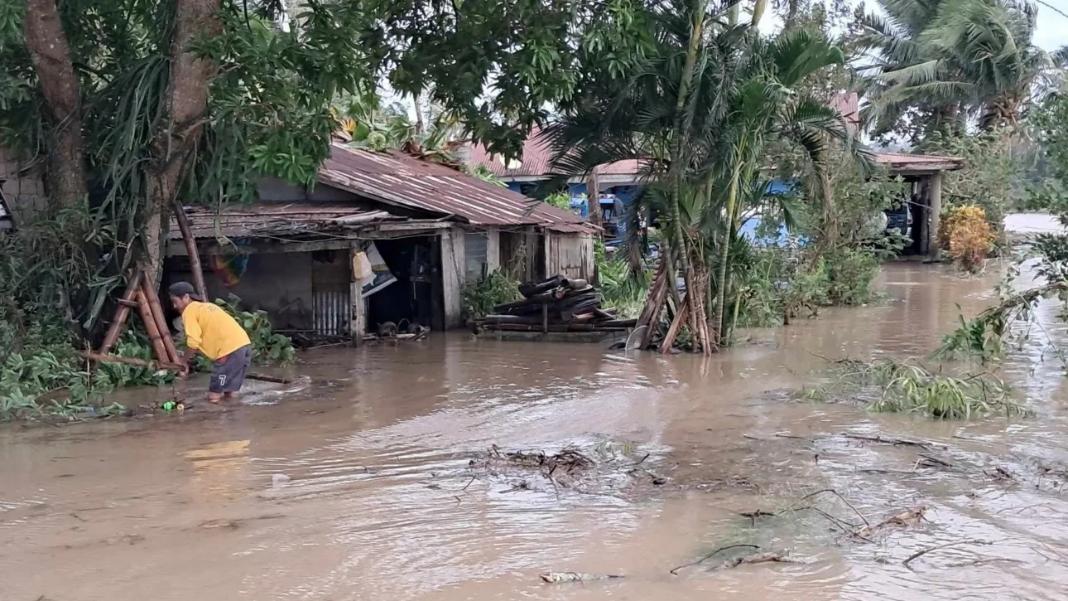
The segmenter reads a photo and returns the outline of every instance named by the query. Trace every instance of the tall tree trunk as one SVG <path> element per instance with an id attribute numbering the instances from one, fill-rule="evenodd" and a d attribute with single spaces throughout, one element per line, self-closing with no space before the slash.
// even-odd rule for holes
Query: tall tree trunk
<path id="1" fill-rule="evenodd" d="M 724 236 L 721 242 L 720 255 L 720 261 L 718 266 L 716 312 L 714 321 L 716 329 L 716 335 L 719 340 L 720 345 L 725 345 L 727 341 L 724 337 L 727 335 L 725 306 L 729 284 L 728 280 L 729 276 L 730 245 L 733 237 L 735 216 L 739 202 L 740 174 L 742 153 L 739 153 L 739 160 L 734 169 L 729 186 L 725 219 Z"/>
<path id="2" fill-rule="evenodd" d="M 419 139 L 421 146 L 423 137 L 426 133 L 426 126 L 423 113 L 421 101 L 421 94 L 417 92 L 412 95 L 413 106 L 414 108 L 416 120 L 415 126 L 416 134 Z"/>
<path id="3" fill-rule="evenodd" d="M 755 0 L 751 20 L 751 26 L 755 28 L 758 26 L 766 9 L 767 0 Z"/>
<path id="4" fill-rule="evenodd" d="M 801 0 L 788 0 L 788 8 L 786 16 L 784 18 L 784 30 L 788 31 L 794 28 L 799 12 Z"/>
<path id="5" fill-rule="evenodd" d="M 51 134 L 48 138 L 47 171 L 48 193 L 53 210 L 79 205 L 87 196 L 87 191 L 81 109 L 80 86 L 73 67 L 69 45 L 58 12 L 55 0 L 27 0 L 24 27 L 25 42 L 35 69 L 45 102 L 44 107 L 52 128 Z"/>
<path id="6" fill-rule="evenodd" d="M 684 279 L 688 290 L 694 290 L 695 280 L 693 269 L 689 259 L 689 252 L 681 217 L 681 198 L 687 163 L 684 154 L 688 139 L 688 122 L 685 113 L 698 56 L 702 44 L 706 14 L 704 0 L 694 0 L 691 7 L 692 13 L 692 22 L 686 57 L 681 75 L 676 101 L 671 162 L 669 167 L 670 203 L 671 218 L 673 225 L 675 244 L 678 248 L 678 256 Z"/>
<path id="7" fill-rule="evenodd" d="M 590 173 L 587 180 L 587 198 L 589 221 L 595 225 L 599 226 L 603 226 L 603 216 L 599 200 L 600 196 L 600 191 L 597 171 L 595 167 Z"/>
<path id="8" fill-rule="evenodd" d="M 825 249 L 832 249 L 837 245 L 839 233 L 838 226 L 838 218 L 835 205 L 833 189 L 830 176 L 825 166 L 816 165 L 817 175 L 820 186 L 820 192 L 822 204 L 823 237 L 822 244 Z"/>
<path id="9" fill-rule="evenodd" d="M 197 38 L 218 35 L 221 31 L 219 13 L 221 0 L 177 0 L 174 32 L 171 44 L 171 65 L 161 128 L 156 134 L 153 145 L 154 161 L 146 170 L 148 182 L 148 205 L 145 218 L 144 242 L 148 269 L 158 278 L 161 272 L 164 247 L 169 221 L 169 209 L 176 201 L 184 177 L 202 132 L 206 114 L 209 89 L 217 68 L 212 62 L 198 56 L 191 46 Z"/>

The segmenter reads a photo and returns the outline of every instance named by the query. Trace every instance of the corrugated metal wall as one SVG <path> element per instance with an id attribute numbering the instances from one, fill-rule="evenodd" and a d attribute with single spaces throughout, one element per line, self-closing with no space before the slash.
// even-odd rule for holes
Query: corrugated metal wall
<path id="1" fill-rule="evenodd" d="M 352 320 L 352 310 L 349 253 L 347 249 L 343 251 L 318 251 L 313 253 L 312 268 L 312 305 L 313 329 L 318 336 L 344 336 L 349 334 Z"/>

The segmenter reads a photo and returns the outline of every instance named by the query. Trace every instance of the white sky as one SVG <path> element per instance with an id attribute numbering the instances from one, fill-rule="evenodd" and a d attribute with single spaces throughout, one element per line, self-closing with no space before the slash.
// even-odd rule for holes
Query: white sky
<path id="1" fill-rule="evenodd" d="M 1068 46 L 1068 18 L 1058 12 L 1052 8 L 1036 1 L 1038 12 L 1035 42 L 1038 46 L 1048 51 L 1054 51 L 1064 46 Z M 769 11 L 760 25 L 761 31 L 770 32 L 777 30 L 781 25 L 781 18 Z M 1046 4 L 1051 5 L 1064 13 L 1068 13 L 1068 0 L 1044 0 Z M 870 0 L 864 3 L 869 11 L 876 11 L 878 7 L 876 0 Z M 852 5 L 858 4 L 859 0 L 851 0 Z"/>

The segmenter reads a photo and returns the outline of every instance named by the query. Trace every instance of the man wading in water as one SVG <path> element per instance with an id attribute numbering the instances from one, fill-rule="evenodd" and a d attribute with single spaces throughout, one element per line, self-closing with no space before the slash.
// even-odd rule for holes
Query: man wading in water
<path id="1" fill-rule="evenodd" d="M 171 285 L 168 290 L 172 304 L 181 315 L 187 349 L 183 361 L 183 376 L 188 375 L 192 361 L 199 352 L 214 363 L 210 381 L 208 401 L 218 403 L 223 399 L 231 399 L 243 384 L 251 358 L 251 342 L 246 332 L 233 318 L 217 305 L 203 301 L 196 294 L 192 285 L 186 282 L 178 282 Z"/>

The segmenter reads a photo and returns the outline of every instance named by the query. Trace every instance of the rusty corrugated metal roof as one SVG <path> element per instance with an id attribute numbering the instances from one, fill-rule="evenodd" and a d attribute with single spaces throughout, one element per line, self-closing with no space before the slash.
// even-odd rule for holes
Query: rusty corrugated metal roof
<path id="1" fill-rule="evenodd" d="M 186 212 L 194 238 L 202 239 L 258 237 L 271 238 L 314 236 L 342 230 L 351 226 L 354 219 L 362 226 L 389 221 L 406 220 L 392 215 L 385 211 L 369 209 L 364 205 L 335 202 L 302 202 L 262 202 L 226 205 L 220 210 L 204 207 L 186 207 Z M 172 222 L 169 232 L 171 239 L 180 240 L 182 235 L 176 223 Z"/>
<path id="2" fill-rule="evenodd" d="M 456 217 L 471 224 L 504 226 L 535 225 L 559 231 L 570 230 L 592 231 L 593 227 L 575 214 L 532 199 L 440 164 L 415 158 L 398 151 L 380 152 L 350 147 L 334 143 L 330 157 L 321 166 L 318 178 L 321 183 L 384 203 Z"/>
<path id="3" fill-rule="evenodd" d="M 469 145 L 471 164 L 482 166 L 501 178 L 532 177 L 552 177 L 555 173 L 552 167 L 552 152 L 546 140 L 540 136 L 540 130 L 536 129 L 524 141 L 521 157 L 513 161 L 506 161 L 502 155 L 491 154 L 482 144 L 473 144 Z M 628 175 L 639 179 L 645 172 L 642 162 L 636 159 L 613 162 L 598 166 L 597 173 L 601 175 Z"/>

